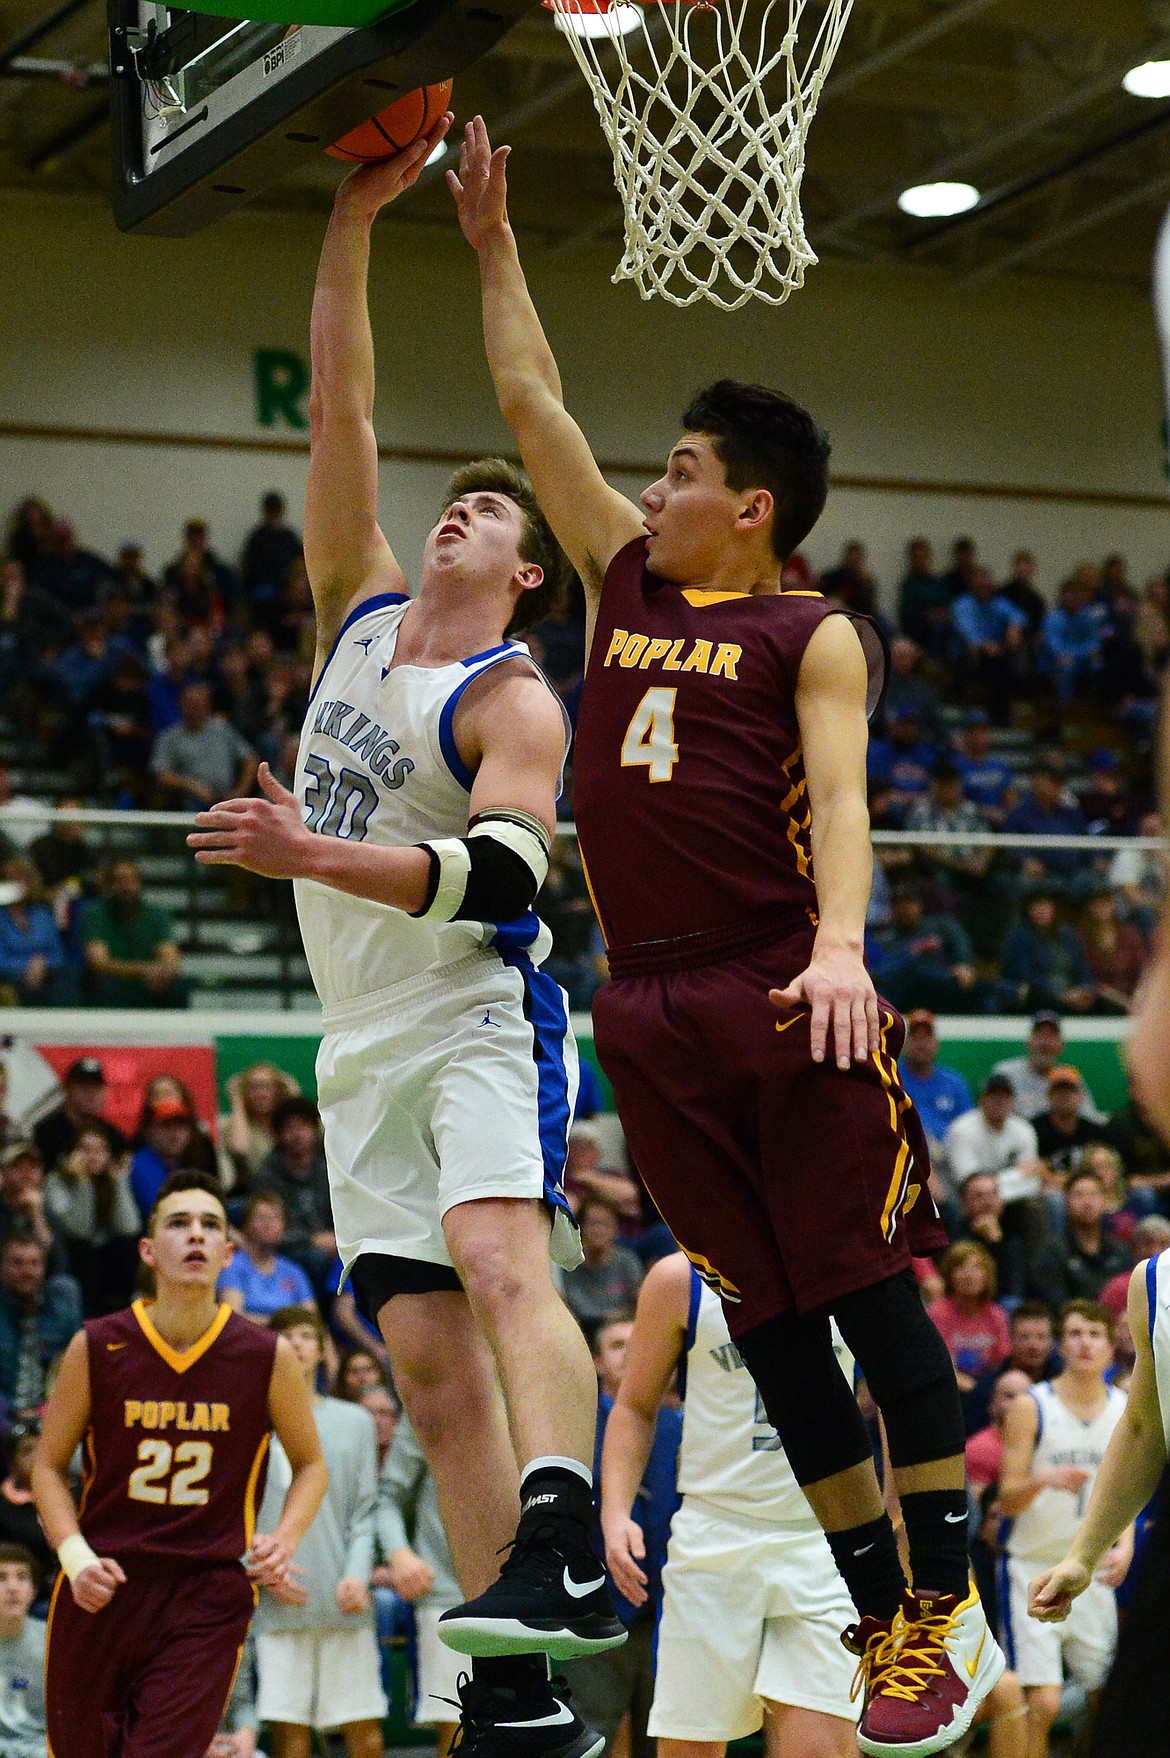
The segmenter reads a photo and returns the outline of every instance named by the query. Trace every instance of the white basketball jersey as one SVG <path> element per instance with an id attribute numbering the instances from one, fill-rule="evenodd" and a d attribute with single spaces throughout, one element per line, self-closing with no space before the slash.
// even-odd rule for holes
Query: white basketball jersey
<path id="1" fill-rule="evenodd" d="M 1149 1312 L 1149 1333 L 1154 1362 L 1157 1392 L 1165 1441 L 1170 1453 L 1170 1251 L 1163 1251 L 1146 1260 L 1146 1282 Z"/>
<path id="2" fill-rule="evenodd" d="M 317 680 L 302 731 L 294 788 L 309 826 L 318 833 L 387 846 L 410 846 L 431 838 L 466 836 L 472 776 L 462 761 L 453 734 L 454 711 L 469 684 L 492 666 L 529 653 L 524 644 L 510 640 L 482 653 L 439 667 L 391 666 L 402 618 L 411 601 L 404 595 L 387 593 L 368 598 L 349 615 Z M 305 952 L 319 997 L 326 1006 L 342 1004 L 450 964 L 481 948 L 525 955 L 539 965 L 552 939 L 533 911 L 510 924 L 434 923 L 312 881 L 297 880 L 293 885 Z"/>
<path id="3" fill-rule="evenodd" d="M 692 1270 L 690 1314 L 688 1323 L 683 1424 L 678 1477 L 679 1492 L 755 1520 L 817 1534 L 822 1530 L 792 1472 L 776 1432 L 769 1423 L 754 1382 L 730 1336 L 720 1299 Z M 834 1326 L 834 1344 L 844 1372 L 851 1379 L 853 1362 Z"/>
<path id="4" fill-rule="evenodd" d="M 1039 1427 L 1031 1472 L 1060 1465 L 1075 1465 L 1089 1474 L 1077 1493 L 1047 1487 L 1041 1490 L 1029 1506 L 1010 1522 L 1007 1539 L 1008 1554 L 1039 1563 L 1055 1563 L 1065 1557 L 1083 1516 L 1107 1445 L 1126 1404 L 1126 1394 L 1109 1386 L 1105 1404 L 1093 1422 L 1084 1422 L 1062 1403 L 1051 1382 L 1041 1382 L 1031 1390 L 1039 1411 Z"/>

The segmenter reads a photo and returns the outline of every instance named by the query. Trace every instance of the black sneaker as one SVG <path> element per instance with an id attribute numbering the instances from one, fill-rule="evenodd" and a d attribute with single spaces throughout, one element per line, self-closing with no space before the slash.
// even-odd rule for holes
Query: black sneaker
<path id="1" fill-rule="evenodd" d="M 543 1682 L 536 1692 L 523 1694 L 505 1687 L 485 1684 L 463 1675 L 458 1684 L 460 1719 L 452 1750 L 460 1758 L 599 1758 L 606 1745 L 605 1737 L 588 1728 L 570 1704 L 570 1694 L 563 1678 Z"/>
<path id="2" fill-rule="evenodd" d="M 458 1652 L 481 1657 L 515 1655 L 538 1652 L 560 1660 L 600 1653 L 625 1643 L 627 1632 L 613 1610 L 604 1570 L 585 1534 L 577 1540 L 575 1523 L 561 1521 L 523 1522 L 497 1581 L 479 1597 L 442 1614 L 438 1628 L 443 1643 Z"/>

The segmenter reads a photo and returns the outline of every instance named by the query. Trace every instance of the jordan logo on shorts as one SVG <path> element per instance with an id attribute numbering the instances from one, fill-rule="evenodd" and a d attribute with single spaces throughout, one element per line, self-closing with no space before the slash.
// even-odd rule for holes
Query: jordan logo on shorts
<path id="1" fill-rule="evenodd" d="M 377 638 L 376 636 L 361 638 L 355 638 L 354 644 L 362 648 L 364 653 L 368 656 L 369 648 Z"/>
<path id="2" fill-rule="evenodd" d="M 500 1022 L 495 1021 L 491 1016 L 490 1009 L 485 1011 L 484 1015 L 480 1022 L 481 1027 L 489 1026 L 497 1029 L 501 1029 Z"/>

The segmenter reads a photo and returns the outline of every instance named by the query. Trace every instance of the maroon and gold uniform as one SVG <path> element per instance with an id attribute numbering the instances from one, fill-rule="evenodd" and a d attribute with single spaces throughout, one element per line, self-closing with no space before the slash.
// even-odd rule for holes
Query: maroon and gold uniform
<path id="1" fill-rule="evenodd" d="M 733 1336 L 795 1306 L 801 1312 L 888 1277 L 946 1241 L 927 1187 L 929 1164 L 924 1132 L 896 1071 L 905 1028 L 893 1007 L 882 1001 L 880 1051 L 847 1071 L 810 1059 L 808 1009 L 780 1018 L 767 997 L 808 965 L 817 920 L 809 809 L 795 699 L 799 668 L 812 633 L 835 610 L 816 592 L 757 595 L 684 590 L 649 573 L 641 537 L 621 549 L 607 572 L 580 708 L 575 755 L 574 804 L 583 857 L 614 980 L 594 1000 L 596 1049 L 613 1087 L 634 1159 L 666 1221 L 700 1273 L 725 1296 Z M 851 617 L 869 662 L 871 713 L 885 681 L 884 641 L 869 618 Z"/>
<path id="2" fill-rule="evenodd" d="M 270 1431 L 269 1396 L 277 1338 L 223 1306 L 205 1335 L 183 1353 L 175 1350 L 156 1332 L 147 1302 L 137 1301 L 131 1309 L 86 1323 L 91 1416 L 83 1444 L 84 1484 L 79 1513 L 81 1532 L 97 1554 L 119 1562 L 128 1579 L 97 1614 L 78 1609 L 61 1577 L 50 1609 L 46 1661 L 48 1739 L 52 1758 L 200 1758 L 216 1733 L 256 1599 L 240 1560 L 252 1542 L 256 1509 L 263 1493 Z"/>

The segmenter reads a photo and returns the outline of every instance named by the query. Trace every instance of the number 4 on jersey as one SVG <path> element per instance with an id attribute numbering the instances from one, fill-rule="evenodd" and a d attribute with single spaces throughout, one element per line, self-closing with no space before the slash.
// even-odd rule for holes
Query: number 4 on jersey
<path id="1" fill-rule="evenodd" d="M 674 766 L 679 759 L 679 749 L 675 740 L 674 711 L 677 689 L 669 687 L 655 687 L 647 690 L 631 718 L 621 747 L 621 764 L 626 767 L 647 766 L 649 782 L 670 782 Z"/>

